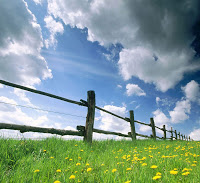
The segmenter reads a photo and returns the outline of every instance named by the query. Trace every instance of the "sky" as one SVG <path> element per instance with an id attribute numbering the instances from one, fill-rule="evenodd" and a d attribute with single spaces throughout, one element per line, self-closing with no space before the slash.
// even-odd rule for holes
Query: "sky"
<path id="1" fill-rule="evenodd" d="M 135 0 L 64 0 L 12 0 L 8 1 L 0 0 L 0 79 L 36 89 L 76 101 L 87 100 L 87 91 L 94 90 L 96 97 L 96 105 L 123 117 L 129 117 L 129 111 L 133 109 L 135 120 L 150 124 L 150 118 L 154 117 L 155 125 L 159 127 L 166 125 L 167 130 L 173 129 L 196 140 L 200 140 L 200 10 L 200 0 L 184 0 L 180 1 L 168 0 L 141 1 Z M 87 108 L 25 91 L 0 84 L 0 123 L 8 123 L 41 127 L 71 130 L 76 130 L 77 125 L 85 125 L 87 112 Z M 129 123 L 96 109 L 95 114 L 94 128 L 126 134 L 131 131 Z M 7 138 L 45 138 L 53 135 L 44 133 L 28 132 L 22 134 L 15 130 L 5 130 L 0 130 L 0 135 Z M 136 133 L 148 135 L 152 134 L 151 127 L 136 124 Z M 117 136 L 93 133 L 93 139 L 121 139 Z M 72 136 L 64 136 L 63 139 L 83 139 L 82 137 Z M 163 131 L 157 130 L 157 136 L 163 137 Z M 170 138 L 170 132 L 166 136 Z"/>

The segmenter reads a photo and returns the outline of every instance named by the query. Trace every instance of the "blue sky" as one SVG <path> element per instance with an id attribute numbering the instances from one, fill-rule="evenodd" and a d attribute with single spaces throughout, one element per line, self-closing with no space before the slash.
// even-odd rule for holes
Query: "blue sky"
<path id="1" fill-rule="evenodd" d="M 185 0 L 179 2 L 169 1 L 161 1 L 157 2 L 112 0 L 107 3 L 103 0 L 68 0 L 64 1 L 48 0 L 13 0 L 9 2 L 5 2 L 0 4 L 0 79 L 30 87 L 74 100 L 87 99 L 87 91 L 94 90 L 96 94 L 96 105 L 113 112 L 124 117 L 129 117 L 129 110 L 134 110 L 135 119 L 146 123 L 150 123 L 150 117 L 154 117 L 155 125 L 161 127 L 165 124 L 168 130 L 172 127 L 183 134 L 200 141 L 200 119 L 199 115 L 200 97 L 200 62 L 199 58 L 200 48 L 199 44 L 200 32 L 200 26 L 199 0 L 189 2 Z M 0 108 L 0 122 L 75 130 L 77 125 L 85 125 L 85 118 L 87 114 L 87 109 L 82 107 L 4 86 L 0 84 Z M 116 131 L 126 134 L 131 130 L 129 124 L 112 116 L 96 110 L 94 127 L 103 130 Z M 24 133 L 23 135 L 16 131 L 6 130 L 0 130 L 3 136 L 41 138 L 49 136 L 48 134 L 32 133 Z M 136 133 L 151 135 L 151 128 L 136 124 Z M 117 136 L 105 135 L 94 133 L 94 139 L 117 138 Z M 17 106 L 19 105 L 26 106 L 64 113 L 64 114 L 55 113 Z M 158 136 L 163 136 L 162 132 L 157 131 Z M 68 136 L 64 138 L 81 138 Z"/>

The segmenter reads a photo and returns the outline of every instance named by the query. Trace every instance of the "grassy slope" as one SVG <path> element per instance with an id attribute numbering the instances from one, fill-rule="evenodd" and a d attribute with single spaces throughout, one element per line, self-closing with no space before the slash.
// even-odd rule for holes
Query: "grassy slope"
<path id="1" fill-rule="evenodd" d="M 49 138 L 41 141 L 25 140 L 26 141 L 0 139 L 0 182 L 24 182 L 22 183 L 45 182 L 52 183 L 57 180 L 63 183 L 66 182 L 100 182 L 105 183 L 120 182 L 118 183 L 129 182 L 168 182 L 182 182 L 193 182 L 197 183 L 200 182 L 200 167 L 199 163 L 200 147 L 200 142 L 172 141 L 163 141 L 137 140 L 136 142 L 121 140 L 123 141 L 115 141 L 111 140 L 103 141 L 93 141 L 92 147 L 81 141 L 69 140 L 71 141 L 65 141 L 57 138 Z M 185 172 L 190 172 L 190 174 L 186 176 L 181 174 L 184 168 L 193 169 Z M 160 171 L 162 177 L 156 180 L 151 179 Z M 173 168 L 177 168 L 176 175 L 170 174 L 170 171 L 175 169 Z M 152 169 L 151 166 L 156 164 L 157 168 Z M 75 175 L 75 179 L 70 179 L 71 175 Z M 39 172 L 34 172 L 35 170 L 39 170 Z"/>

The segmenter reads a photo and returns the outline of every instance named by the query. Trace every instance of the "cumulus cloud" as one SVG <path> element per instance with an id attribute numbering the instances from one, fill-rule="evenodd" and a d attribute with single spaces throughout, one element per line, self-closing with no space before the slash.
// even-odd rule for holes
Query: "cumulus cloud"
<path id="1" fill-rule="evenodd" d="M 200 129 L 194 129 L 196 130 L 192 131 L 189 135 L 191 139 L 195 140 L 200 141 Z"/>
<path id="2" fill-rule="evenodd" d="M 138 85 L 134 84 L 127 84 L 126 87 L 127 91 L 126 92 L 128 96 L 136 95 L 139 96 L 146 96 L 146 94 Z"/>
<path id="3" fill-rule="evenodd" d="M 99 127 L 100 129 L 108 131 L 119 132 L 124 134 L 128 134 L 129 131 L 130 133 L 130 124 L 123 120 L 115 117 L 109 114 L 102 111 L 100 111 L 101 118 L 100 119 L 101 123 Z M 116 106 L 112 105 L 107 105 L 102 108 L 106 110 L 107 110 L 116 114 L 120 116 L 125 117 L 126 113 L 127 113 L 126 108 L 125 106 L 121 107 Z"/>
<path id="4" fill-rule="evenodd" d="M 191 31 L 192 27 L 197 21 L 199 14 L 199 0 L 189 1 L 185 0 L 181 1 L 151 1 L 147 2 L 144 0 L 139 1 L 133 0 L 124 1 L 120 0 L 112 0 L 108 3 L 104 0 L 85 1 L 83 0 L 69 0 L 63 1 L 59 0 L 48 0 L 48 12 L 58 18 L 62 19 L 65 24 L 82 29 L 87 28 L 88 32 L 88 40 L 93 42 L 98 41 L 103 46 L 120 43 L 125 48 L 120 52 L 120 56 L 118 64 L 120 73 L 125 80 L 136 77 L 148 83 L 154 84 L 158 90 L 164 92 L 173 87 L 181 80 L 182 80 L 185 73 L 200 70 L 200 66 L 199 62 L 193 62 L 192 59 L 196 52 L 190 47 L 194 37 Z"/>
<path id="5" fill-rule="evenodd" d="M 42 79 L 52 78 L 51 70 L 49 69 L 45 60 L 41 55 L 40 52 L 43 45 L 43 40 L 40 26 L 37 22 L 36 18 L 28 8 L 27 3 L 22 0 L 12 0 L 8 2 L 1 3 L 0 10 L 0 25 L 1 23 L 0 32 L 1 32 L 0 37 L 0 78 L 6 80 L 17 83 L 25 85 L 32 86 L 41 82 L 41 78 Z"/>
<path id="6" fill-rule="evenodd" d="M 188 83 L 187 84 L 185 87 L 182 87 L 182 91 L 183 90 L 185 95 L 187 99 L 193 102 L 198 102 L 200 105 L 200 85 L 195 81 L 193 80 Z"/>
<path id="7" fill-rule="evenodd" d="M 181 100 L 183 101 L 179 101 L 177 102 L 175 107 L 173 111 L 169 111 L 169 113 L 171 117 L 171 122 L 174 123 L 179 123 L 183 121 L 188 119 L 189 117 L 188 115 L 190 114 L 191 106 L 190 101 L 188 100 Z"/>
<path id="8" fill-rule="evenodd" d="M 44 20 L 46 24 L 46 26 L 49 30 L 51 34 L 50 35 L 49 39 L 45 40 L 45 44 L 48 49 L 49 46 L 53 46 L 55 47 L 57 43 L 57 41 L 55 37 L 58 33 L 63 34 L 64 30 L 64 28 L 61 22 L 55 21 L 52 16 L 49 16 L 49 15 L 45 17 Z"/>
<path id="9" fill-rule="evenodd" d="M 122 88 L 122 85 L 117 85 L 117 88 Z"/>

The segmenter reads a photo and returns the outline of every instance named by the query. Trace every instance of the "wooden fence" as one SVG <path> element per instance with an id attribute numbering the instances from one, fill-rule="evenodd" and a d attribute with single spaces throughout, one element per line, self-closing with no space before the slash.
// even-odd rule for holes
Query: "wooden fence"
<path id="1" fill-rule="evenodd" d="M 124 137 L 128 137 L 132 139 L 132 141 L 135 141 L 137 136 L 148 138 L 151 138 L 155 140 L 157 139 L 161 139 L 166 140 L 166 139 L 173 140 L 187 140 L 191 141 L 190 136 L 188 137 L 184 135 L 180 134 L 180 132 L 177 133 L 177 131 L 172 129 L 172 127 L 171 126 L 171 130 L 167 130 L 164 124 L 162 128 L 155 126 L 154 119 L 150 117 L 150 123 L 148 124 L 138 121 L 134 119 L 134 114 L 133 110 L 129 110 L 129 118 L 125 117 L 125 118 L 106 110 L 96 106 L 95 96 L 95 92 L 93 91 L 88 91 L 87 94 L 87 101 L 81 99 L 80 102 L 67 99 L 62 97 L 47 93 L 42 91 L 36 90 L 26 87 L 12 83 L 6 81 L 0 80 L 0 83 L 9 86 L 17 88 L 42 95 L 46 96 L 67 102 L 86 107 L 88 108 L 86 120 L 86 125 L 84 126 L 77 126 L 77 131 L 57 129 L 51 128 L 45 128 L 29 126 L 12 124 L 2 123 L 0 123 L 0 129 L 9 129 L 18 130 L 22 133 L 27 132 L 36 132 L 56 134 L 61 135 L 61 136 L 66 135 L 83 136 L 83 140 L 89 143 L 92 143 L 92 138 L 93 132 L 105 134 L 116 135 Z M 126 134 L 115 132 L 106 131 L 93 128 L 94 124 L 95 113 L 95 109 L 102 111 L 121 119 L 125 121 L 126 122 L 130 123 L 130 127 L 131 131 Z M 149 136 L 136 133 L 135 128 L 135 123 L 148 126 L 152 128 L 152 135 Z M 163 137 L 160 137 L 156 136 L 156 128 L 163 131 Z M 166 132 L 169 132 L 171 135 L 170 139 L 166 137 Z"/>

